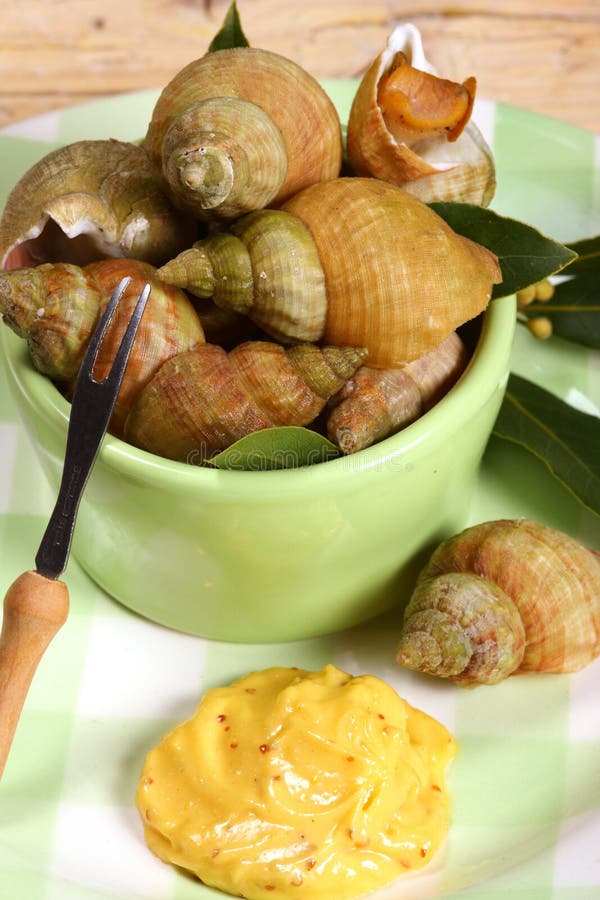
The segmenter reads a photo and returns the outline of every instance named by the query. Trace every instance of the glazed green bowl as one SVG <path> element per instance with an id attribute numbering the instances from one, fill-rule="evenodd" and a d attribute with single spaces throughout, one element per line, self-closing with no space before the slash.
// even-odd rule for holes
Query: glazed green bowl
<path id="1" fill-rule="evenodd" d="M 224 471 L 171 462 L 135 448 L 110 435 L 105 438 L 80 506 L 73 544 L 73 555 L 92 579 L 117 600 L 142 615 L 170 627 L 209 638 L 241 642 L 270 642 L 305 638 L 352 626 L 407 601 L 426 554 L 442 539 L 464 526 L 483 454 L 505 390 L 515 321 L 514 298 L 494 299 L 481 319 L 470 364 L 456 386 L 431 410 L 401 432 L 357 454 L 302 468 L 272 471 Z M 32 368 L 25 343 L 3 326 L 0 331 L 8 379 L 23 421 L 53 490 L 60 484 L 70 406 L 53 384 Z"/>

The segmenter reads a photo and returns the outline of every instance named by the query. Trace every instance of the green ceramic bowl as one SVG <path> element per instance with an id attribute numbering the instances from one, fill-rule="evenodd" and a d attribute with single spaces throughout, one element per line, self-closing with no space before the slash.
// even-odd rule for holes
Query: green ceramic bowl
<path id="1" fill-rule="evenodd" d="M 168 461 L 106 436 L 80 506 L 73 544 L 73 554 L 87 573 L 113 597 L 142 615 L 176 629 L 215 639 L 255 642 L 283 641 L 304 638 L 352 626 L 407 600 L 425 555 L 442 539 L 465 525 L 480 462 L 506 387 L 515 319 L 513 297 L 492 302 L 482 319 L 481 331 L 469 366 L 457 385 L 430 411 L 400 433 L 352 456 L 294 470 L 245 472 L 210 470 Z M 25 343 L 3 326 L 0 331 L 9 379 L 20 413 L 53 489 L 59 487 L 70 407 L 51 382 L 31 368 Z"/>

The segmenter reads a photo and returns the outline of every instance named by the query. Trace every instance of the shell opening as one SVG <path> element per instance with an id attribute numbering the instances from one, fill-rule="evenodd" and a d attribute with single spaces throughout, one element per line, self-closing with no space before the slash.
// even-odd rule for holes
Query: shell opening
<path id="1" fill-rule="evenodd" d="M 142 258 L 143 250 L 148 244 L 151 237 L 150 230 L 151 232 L 150 223 L 145 216 L 134 216 L 125 226 L 121 235 L 121 247 L 125 253 L 130 254 L 136 257 Z"/>
<path id="2" fill-rule="evenodd" d="M 397 141 L 411 143 L 418 135 L 421 139 L 442 134 L 450 141 L 456 140 L 464 128 L 471 114 L 475 93 L 475 78 L 470 78 L 462 84 L 434 76 L 410 65 L 404 53 L 398 53 L 391 68 L 383 75 L 378 86 L 377 98 L 387 128 Z"/>
<path id="3" fill-rule="evenodd" d="M 115 257 L 123 255 L 113 242 L 107 239 L 104 231 L 89 219 L 80 220 L 68 231 L 49 216 L 45 216 L 17 243 L 7 253 L 3 262 L 3 268 L 8 269 L 22 268 L 56 260 L 82 266 L 103 257 Z"/>
<path id="4" fill-rule="evenodd" d="M 398 27 L 391 35 L 386 46 L 362 79 L 350 111 L 347 135 L 348 158 L 356 174 L 373 176 L 400 186 L 425 202 L 450 200 L 488 206 L 493 196 L 495 185 L 494 163 L 491 151 L 471 118 L 476 88 L 475 78 L 469 78 L 462 84 L 440 78 L 424 56 L 420 35 L 413 25 Z"/>
<path id="5" fill-rule="evenodd" d="M 13 268 L 59 260 L 82 266 L 99 259 L 131 256 L 155 264 L 165 261 L 190 243 L 196 233 L 195 223 L 175 210 L 146 151 L 136 144 L 112 140 L 82 140 L 58 148 L 42 157 L 21 177 L 8 196 L 0 221 L 0 265 Z"/>

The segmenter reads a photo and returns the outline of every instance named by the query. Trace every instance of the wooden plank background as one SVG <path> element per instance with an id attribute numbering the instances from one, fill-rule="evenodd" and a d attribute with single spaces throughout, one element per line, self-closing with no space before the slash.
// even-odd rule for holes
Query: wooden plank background
<path id="1" fill-rule="evenodd" d="M 394 25 L 411 20 L 422 30 L 428 56 L 444 76 L 460 81 L 472 74 L 478 78 L 480 96 L 527 108 L 600 132 L 600 0 L 456 0 L 450 3 L 386 0 L 238 0 L 238 7 L 249 43 L 288 55 L 317 76 L 359 76 L 382 47 Z M 0 0 L 0 126 L 49 110 L 111 94 L 163 85 L 186 63 L 202 54 L 222 21 L 230 0 Z"/>

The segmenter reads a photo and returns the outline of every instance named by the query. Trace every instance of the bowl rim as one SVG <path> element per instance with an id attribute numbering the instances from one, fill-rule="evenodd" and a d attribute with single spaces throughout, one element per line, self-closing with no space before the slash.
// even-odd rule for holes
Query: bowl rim
<path id="1" fill-rule="evenodd" d="M 176 480 L 183 491 L 194 485 L 221 491 L 226 483 L 237 491 L 266 487 L 272 482 L 275 488 L 303 487 L 310 478 L 311 485 L 324 479 L 331 483 L 347 478 L 349 474 L 384 468 L 398 462 L 398 458 L 417 447 L 437 430 L 440 439 L 450 425 L 454 431 L 458 423 L 465 420 L 472 405 L 486 394 L 505 388 L 509 372 L 508 364 L 516 325 L 516 305 L 514 295 L 493 299 L 482 315 L 481 331 L 469 363 L 458 381 L 437 404 L 404 429 L 356 453 L 313 465 L 286 469 L 239 471 L 203 467 L 167 459 L 137 448 L 110 434 L 105 435 L 98 457 L 105 466 L 132 479 L 142 480 L 149 477 L 155 484 L 168 483 L 172 491 Z M 5 327 L 0 329 L 0 341 L 13 392 L 18 391 L 26 397 L 33 410 L 55 430 L 63 432 L 66 441 L 70 405 L 51 380 L 37 371 L 31 363 L 26 342 Z"/>

